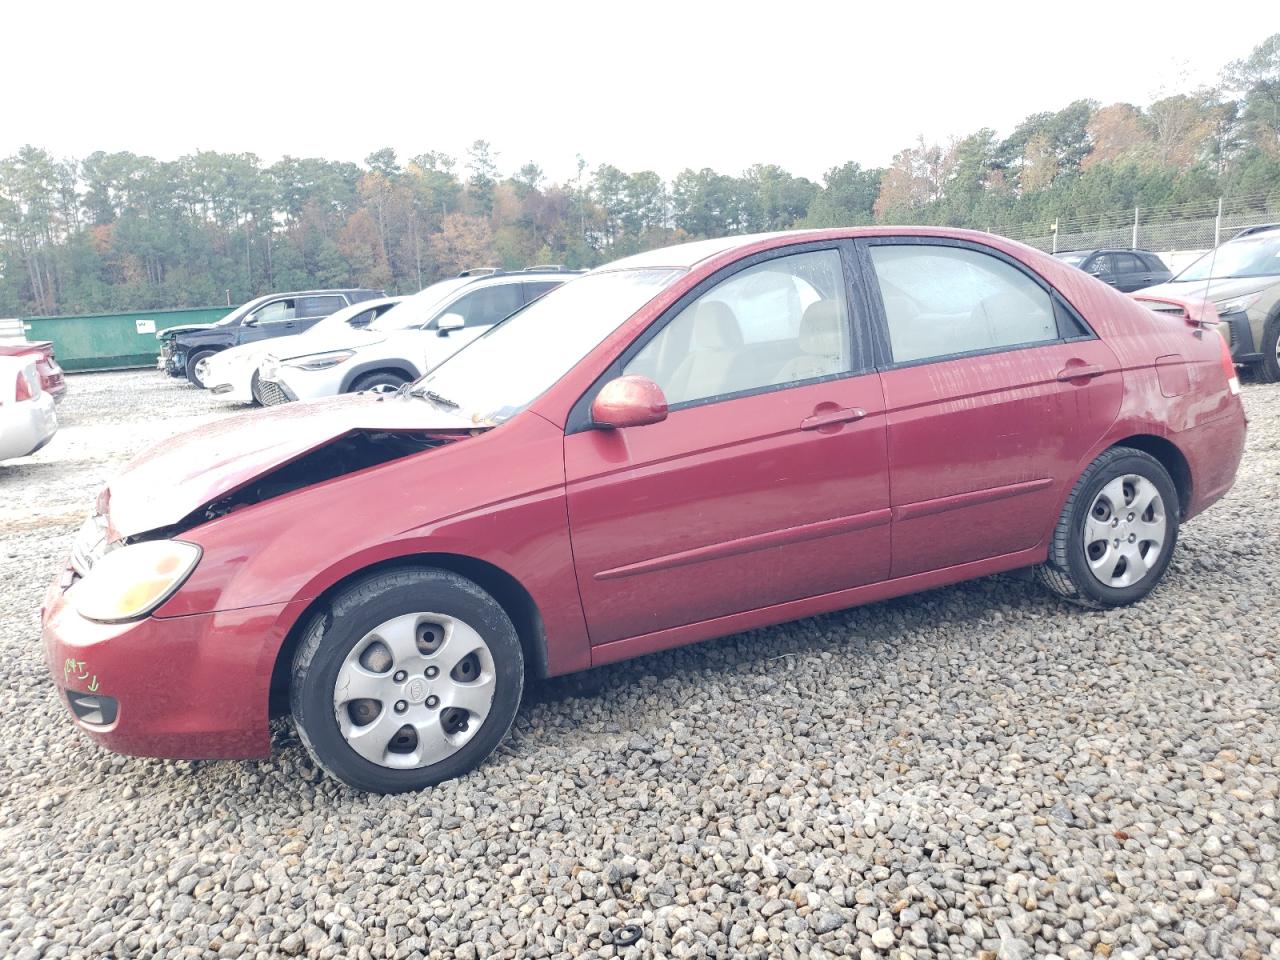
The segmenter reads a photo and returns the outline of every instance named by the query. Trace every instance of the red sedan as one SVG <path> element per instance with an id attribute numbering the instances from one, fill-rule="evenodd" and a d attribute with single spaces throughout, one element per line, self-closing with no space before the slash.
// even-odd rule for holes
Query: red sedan
<path id="1" fill-rule="evenodd" d="M 605 266 L 535 301 L 401 394 L 367 394 L 246 415 L 152 449 L 103 490 L 42 610 L 46 659 L 77 723 L 109 749 L 178 758 L 265 756 L 271 693 L 286 694 L 303 741 L 323 768 L 358 788 L 385 792 L 418 789 L 472 770 L 499 744 L 516 715 L 526 671 L 556 675 L 725 634 L 1004 571 L 1031 568 L 1057 593 L 1098 608 L 1135 602 L 1157 586 L 1175 549 L 1179 527 L 1230 489 L 1242 452 L 1246 427 L 1228 347 L 1196 309 L 1164 302 L 1156 313 L 1047 255 L 988 234 L 928 228 L 868 228 L 729 238 L 657 250 Z"/>

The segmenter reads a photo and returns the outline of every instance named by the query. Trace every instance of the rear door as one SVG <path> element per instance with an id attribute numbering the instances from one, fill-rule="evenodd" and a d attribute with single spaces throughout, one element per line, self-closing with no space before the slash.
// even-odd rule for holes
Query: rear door
<path id="1" fill-rule="evenodd" d="M 312 327 L 320 320 L 347 306 L 347 301 L 344 296 L 337 294 L 316 295 L 304 296 L 297 298 L 297 306 L 292 332 L 301 332 Z"/>
<path id="2" fill-rule="evenodd" d="M 1154 279 L 1142 258 L 1134 253 L 1117 251 L 1111 254 L 1116 271 L 1116 288 L 1124 292 L 1131 292 L 1152 284 Z"/>
<path id="3" fill-rule="evenodd" d="M 880 322 L 879 356 L 885 398 L 893 517 L 893 577 L 898 577 L 1032 549 L 1046 537 L 1065 486 L 1075 482 L 1077 465 L 1115 420 L 1120 405 L 1122 378 L 1116 356 L 1040 278 L 1013 259 L 981 245 L 935 238 L 875 238 L 859 242 Z"/>
<path id="4" fill-rule="evenodd" d="M 845 267 L 853 246 L 834 243 L 771 251 L 728 267 L 677 303 L 633 344 L 606 377 L 641 374 L 661 385 L 670 405 L 668 418 L 656 424 L 613 430 L 571 424 L 564 443 L 568 507 L 577 579 L 592 643 L 597 645 L 881 580 L 889 571 L 889 498 L 882 394 L 866 341 L 850 333 L 851 305 Z"/>

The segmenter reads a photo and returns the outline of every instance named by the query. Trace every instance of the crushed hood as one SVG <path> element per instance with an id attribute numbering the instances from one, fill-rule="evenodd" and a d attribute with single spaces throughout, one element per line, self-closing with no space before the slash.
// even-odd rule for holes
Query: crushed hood
<path id="1" fill-rule="evenodd" d="M 154 334 L 158 340 L 162 340 L 177 336 L 179 334 L 189 332 L 212 329 L 217 324 L 185 324 L 168 327 L 158 331 Z"/>
<path id="2" fill-rule="evenodd" d="M 318 402 L 289 404 L 236 416 L 176 436 L 151 447 L 131 462 L 108 486 L 108 521 L 115 537 L 129 537 L 179 523 L 199 509 L 242 488 L 270 472 L 345 437 L 362 432 L 466 436 L 472 428 L 470 421 L 421 399 L 391 395 L 345 395 Z M 369 465 L 353 463 L 353 470 Z M 319 474 L 315 482 L 330 478 Z"/>

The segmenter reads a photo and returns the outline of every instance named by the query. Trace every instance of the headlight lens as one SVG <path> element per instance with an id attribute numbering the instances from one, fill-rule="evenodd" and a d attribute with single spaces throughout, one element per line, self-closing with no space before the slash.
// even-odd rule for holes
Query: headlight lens
<path id="1" fill-rule="evenodd" d="M 327 369 L 344 362 L 354 356 L 354 351 L 348 350 L 342 350 L 319 354 L 286 363 L 285 365 L 303 370 L 314 371 Z"/>
<path id="2" fill-rule="evenodd" d="M 175 540 L 159 540 L 124 546 L 106 553 L 93 566 L 86 577 L 74 586 L 71 592 L 75 608 L 84 618 L 102 622 L 123 622 L 145 616 L 170 597 L 188 577 L 200 559 L 201 551 L 197 545 Z"/>
<path id="3" fill-rule="evenodd" d="M 1221 301 L 1215 303 L 1215 308 L 1219 314 L 1240 311 L 1246 311 L 1260 299 L 1262 293 L 1258 292 Z"/>

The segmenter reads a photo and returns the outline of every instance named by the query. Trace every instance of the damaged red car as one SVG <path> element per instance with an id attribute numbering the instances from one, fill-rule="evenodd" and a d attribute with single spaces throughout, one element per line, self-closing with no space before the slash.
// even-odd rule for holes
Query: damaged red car
<path id="1" fill-rule="evenodd" d="M 1030 570 L 1058 594 L 1097 608 L 1137 602 L 1163 578 L 1181 526 L 1230 489 L 1242 452 L 1246 426 L 1230 355 L 1211 318 L 1177 301 L 1145 306 L 1036 250 L 986 234 L 933 228 L 868 228 L 728 238 L 651 251 L 594 271 L 535 301 L 399 394 L 368 394 L 279 408 L 225 421 L 146 452 L 102 491 L 41 611 L 47 664 L 77 725 L 113 751 L 180 758 L 250 758 L 269 754 L 272 707 L 291 712 L 303 741 L 321 767 L 357 788 L 386 792 L 419 789 L 476 768 L 502 740 L 516 715 L 526 675 L 553 676 L 717 636 L 1004 571 Z"/>

